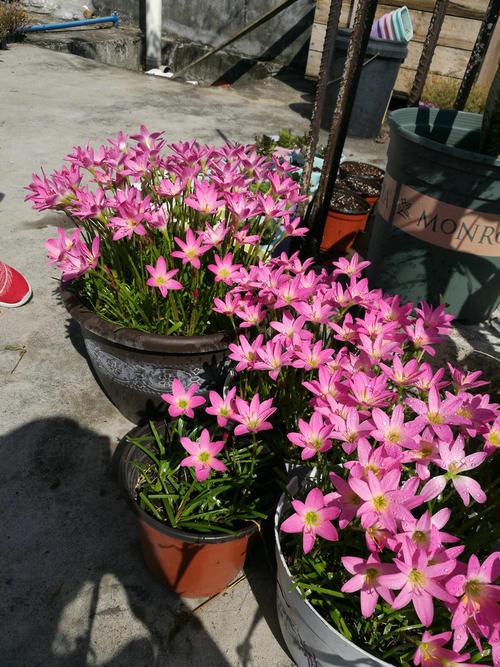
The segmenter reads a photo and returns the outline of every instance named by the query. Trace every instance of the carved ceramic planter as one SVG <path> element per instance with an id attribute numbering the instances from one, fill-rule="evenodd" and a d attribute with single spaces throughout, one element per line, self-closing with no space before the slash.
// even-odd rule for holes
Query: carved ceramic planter
<path id="1" fill-rule="evenodd" d="M 136 424 L 161 417 L 167 406 L 161 399 L 160 394 L 171 391 L 172 381 L 177 377 L 186 387 L 197 382 L 202 392 L 222 386 L 225 374 L 225 362 L 229 337 L 226 332 L 192 337 L 158 335 L 132 329 L 122 328 L 99 317 L 84 306 L 77 296 L 63 285 L 61 292 L 63 302 L 69 313 L 80 325 L 90 363 L 108 397 L 125 417 Z"/>

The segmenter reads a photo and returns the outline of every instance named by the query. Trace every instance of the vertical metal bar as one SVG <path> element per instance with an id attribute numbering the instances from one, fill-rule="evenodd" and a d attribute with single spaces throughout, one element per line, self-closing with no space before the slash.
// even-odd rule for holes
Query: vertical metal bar
<path id="1" fill-rule="evenodd" d="M 352 33 L 347 52 L 345 65 L 330 129 L 328 141 L 321 178 L 317 194 L 317 201 L 311 227 L 311 235 L 312 253 L 317 254 L 334 188 L 348 126 L 363 64 L 377 5 L 377 0 L 359 0 Z"/>
<path id="2" fill-rule="evenodd" d="M 304 167 L 301 182 L 301 193 L 306 194 L 309 192 L 310 182 L 314 159 L 319 138 L 328 83 L 331 63 L 336 39 L 342 4 L 342 0 L 331 0 L 319 72 L 312 111 L 310 127 Z"/>
<path id="3" fill-rule="evenodd" d="M 408 101 L 408 106 L 416 106 L 420 101 L 432 60 L 449 2 L 449 0 L 436 0 L 428 31 L 424 43 L 421 55 Z"/>
<path id="4" fill-rule="evenodd" d="M 457 110 L 463 110 L 487 51 L 500 11 L 500 0 L 490 0 L 475 43 L 473 48 L 458 92 L 453 107 Z"/>

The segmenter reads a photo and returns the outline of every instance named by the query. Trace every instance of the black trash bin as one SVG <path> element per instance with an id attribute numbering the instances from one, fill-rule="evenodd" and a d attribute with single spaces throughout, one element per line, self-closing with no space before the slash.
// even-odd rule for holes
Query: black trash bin
<path id="1" fill-rule="evenodd" d="M 371 38 L 368 44 L 363 67 L 348 129 L 348 136 L 372 138 L 378 135 L 387 109 L 400 67 L 407 54 L 407 42 Z M 324 128 L 329 130 L 339 88 L 339 80 L 344 70 L 346 55 L 351 33 L 351 29 L 339 29 L 335 45 L 335 49 L 330 67 L 329 83 L 322 122 Z"/>

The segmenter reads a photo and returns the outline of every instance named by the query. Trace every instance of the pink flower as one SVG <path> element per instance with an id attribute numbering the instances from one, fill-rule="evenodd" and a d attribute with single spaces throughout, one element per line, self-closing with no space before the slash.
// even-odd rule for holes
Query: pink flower
<path id="1" fill-rule="evenodd" d="M 208 247 L 204 246 L 201 240 L 196 238 L 191 229 L 188 229 L 186 233 L 186 240 L 184 241 L 178 237 L 174 237 L 175 241 L 180 248 L 181 249 L 171 252 L 171 256 L 182 259 L 182 264 L 184 265 L 188 263 L 192 265 L 194 268 L 199 269 L 201 265 L 199 258 L 208 250 Z"/>
<path id="2" fill-rule="evenodd" d="M 345 443 L 342 447 L 346 453 L 351 453 L 356 447 L 360 439 L 365 439 L 372 427 L 368 420 L 362 421 L 358 412 L 355 408 L 351 407 L 347 409 L 347 413 L 345 418 L 338 415 L 331 415 L 330 419 L 333 427 L 332 438 L 337 439 Z"/>
<path id="3" fill-rule="evenodd" d="M 272 380 L 276 380 L 280 372 L 282 367 L 288 365 L 291 359 L 291 353 L 283 349 L 282 344 L 269 341 L 265 346 L 258 349 L 257 352 L 260 359 L 255 362 L 255 369 L 258 370 L 268 371 L 268 375 Z"/>
<path id="4" fill-rule="evenodd" d="M 110 218 L 109 222 L 109 226 L 114 229 L 113 240 L 118 240 L 124 238 L 132 238 L 134 234 L 144 237 L 147 233 L 143 223 L 145 220 L 143 208 L 137 210 L 131 202 L 124 202 L 118 206 L 117 215 Z"/>
<path id="5" fill-rule="evenodd" d="M 222 427 L 226 426 L 229 419 L 233 418 L 233 402 L 236 392 L 236 387 L 232 387 L 227 393 L 225 397 L 221 397 L 218 393 L 212 390 L 209 393 L 210 406 L 205 409 L 206 413 L 216 416 L 218 425 Z"/>
<path id="6" fill-rule="evenodd" d="M 197 210 L 205 215 L 212 214 L 225 204 L 224 199 L 218 199 L 220 193 L 218 191 L 215 185 L 207 181 L 194 181 L 194 191 L 193 195 L 187 196 L 184 201 L 185 204 Z"/>
<path id="7" fill-rule="evenodd" d="M 469 391 L 474 388 L 489 384 L 488 381 L 478 379 L 482 375 L 482 371 L 465 372 L 453 366 L 451 363 L 447 362 L 453 382 L 454 387 L 457 392 Z"/>
<path id="8" fill-rule="evenodd" d="M 368 469 L 367 481 L 350 477 L 349 484 L 353 490 L 364 502 L 358 509 L 358 515 L 362 518 L 364 528 L 368 527 L 378 521 L 390 531 L 395 532 L 397 528 L 396 519 L 403 519 L 412 518 L 401 499 L 399 488 L 400 471 L 394 469 L 385 474 L 380 481 L 372 471 Z"/>
<path id="9" fill-rule="evenodd" d="M 352 397 L 351 402 L 363 408 L 372 408 L 376 406 L 382 406 L 386 404 L 388 398 L 393 394 L 387 388 L 387 380 L 383 375 L 372 377 L 361 371 L 355 373 L 352 377 L 347 379 L 347 384 L 350 389 L 349 399 Z"/>
<path id="10" fill-rule="evenodd" d="M 309 229 L 308 227 L 300 227 L 301 219 L 300 217 L 296 217 L 291 220 L 289 215 L 285 215 L 282 222 L 284 231 L 286 235 L 293 237 L 301 237 L 306 235 Z"/>
<path id="11" fill-rule="evenodd" d="M 326 366 L 320 366 L 318 373 L 318 380 L 306 381 L 302 383 L 304 387 L 310 391 L 315 396 L 324 401 L 329 397 L 333 399 L 337 396 L 338 392 L 337 386 L 336 386 L 340 376 L 340 371 L 333 372 Z M 316 404 L 321 406 L 321 402 Z"/>
<path id="12" fill-rule="evenodd" d="M 444 632 L 436 635 L 432 635 L 426 630 L 423 635 L 413 659 L 414 665 L 422 665 L 422 667 L 452 667 L 454 662 L 462 662 L 461 657 L 456 655 L 451 650 L 442 647 L 451 639 L 451 632 Z M 466 654 L 463 659 L 468 659 L 470 654 Z"/>
<path id="13" fill-rule="evenodd" d="M 442 303 L 436 307 L 433 306 L 421 301 L 419 305 L 415 310 L 422 320 L 425 326 L 436 330 L 439 334 L 448 335 L 451 330 L 451 323 L 455 317 L 445 312 L 445 307 Z"/>
<path id="14" fill-rule="evenodd" d="M 278 332 L 278 334 L 274 336 L 273 341 L 286 345 L 297 342 L 301 340 L 310 340 L 312 337 L 312 333 L 305 329 L 304 330 L 305 318 L 301 316 L 297 318 L 293 318 L 284 311 L 282 318 L 282 321 L 270 321 L 270 327 Z"/>
<path id="15" fill-rule="evenodd" d="M 234 432 L 236 436 L 242 435 L 248 433 L 255 433 L 273 428 L 271 422 L 265 421 L 277 410 L 272 405 L 272 399 L 268 399 L 261 402 L 258 392 L 252 398 L 250 404 L 242 398 L 235 397 L 235 413 L 233 419 L 239 423 Z"/>
<path id="16" fill-rule="evenodd" d="M 313 488 L 309 492 L 304 502 L 297 500 L 292 500 L 292 506 L 296 513 L 289 517 L 281 524 L 280 528 L 283 532 L 292 533 L 303 532 L 303 550 L 306 554 L 310 552 L 315 542 L 317 535 L 331 541 L 338 541 L 338 534 L 331 520 L 337 517 L 340 511 L 338 507 L 328 506 L 327 500 L 329 495 L 325 496 L 318 488 Z"/>
<path id="17" fill-rule="evenodd" d="M 488 556 L 482 565 L 476 556 L 472 555 L 469 560 L 466 574 L 458 574 L 450 578 L 446 585 L 447 591 L 451 594 L 460 598 L 453 614 L 451 626 L 454 631 L 454 650 L 461 650 L 466 642 L 468 633 L 478 642 L 478 636 L 491 637 L 494 627 L 499 625 L 500 619 L 498 604 L 500 600 L 500 587 L 493 584 L 500 573 L 500 552 L 497 551 Z"/>
<path id="18" fill-rule="evenodd" d="M 158 150 L 162 147 L 157 145 L 165 143 L 156 141 L 162 136 L 163 132 L 150 132 L 145 125 L 141 125 L 140 130 L 138 134 L 131 135 L 131 138 L 136 141 L 145 148 L 151 150 L 156 149 Z"/>
<path id="19" fill-rule="evenodd" d="M 177 177 L 174 177 L 173 180 L 169 178 L 162 180 L 156 190 L 158 194 L 164 197 L 177 197 L 184 189 L 186 185 L 186 181 L 184 181 Z"/>
<path id="20" fill-rule="evenodd" d="M 433 385 L 438 390 L 446 386 L 449 382 L 441 380 L 445 372 L 445 368 L 439 368 L 434 374 L 432 367 L 425 361 L 420 367 L 420 375 L 414 380 L 414 386 L 419 390 L 423 392 L 428 392 Z"/>
<path id="21" fill-rule="evenodd" d="M 342 586 L 341 591 L 347 593 L 351 593 L 360 590 L 361 611 L 363 616 L 367 618 L 373 614 L 379 597 L 380 596 L 391 605 L 393 601 L 393 595 L 387 587 L 380 584 L 379 579 L 379 575 L 384 574 L 392 574 L 396 572 L 396 568 L 391 563 L 381 563 L 378 555 L 371 553 L 366 560 L 358 557 L 344 556 L 341 559 L 342 563 L 346 570 L 354 576 L 350 579 Z"/>
<path id="22" fill-rule="evenodd" d="M 201 433 L 198 441 L 193 441 L 186 437 L 181 437 L 180 441 L 182 445 L 190 455 L 184 458 L 180 463 L 181 466 L 194 467 L 197 481 L 205 481 L 208 477 L 212 468 L 218 472 L 223 472 L 227 470 L 225 464 L 216 458 L 224 446 L 224 441 L 219 441 L 211 442 L 209 431 L 205 428 Z"/>
<path id="23" fill-rule="evenodd" d="M 146 265 L 147 270 L 151 276 L 145 283 L 149 286 L 157 287 L 164 298 L 167 296 L 168 290 L 178 290 L 183 289 L 183 285 L 178 281 L 173 279 L 173 276 L 178 273 L 178 269 L 174 269 L 167 272 L 166 269 L 166 262 L 164 257 L 160 255 L 154 268 L 152 265 Z"/>
<path id="24" fill-rule="evenodd" d="M 452 438 L 452 432 L 449 425 L 462 424 L 466 424 L 469 420 L 456 414 L 463 402 L 462 398 L 450 395 L 443 401 L 434 385 L 429 388 L 428 403 L 416 398 L 407 398 L 406 403 L 420 416 L 416 419 L 419 420 L 422 426 L 427 424 L 436 434 L 441 439 L 449 442 Z"/>
<path id="25" fill-rule="evenodd" d="M 446 470 L 446 474 L 433 477 L 426 483 L 421 492 L 421 496 L 426 502 L 438 496 L 444 489 L 450 479 L 465 506 L 469 505 L 471 496 L 479 503 L 485 503 L 486 495 L 477 481 L 461 473 L 478 467 L 487 457 L 487 452 L 478 452 L 465 456 L 463 436 L 458 436 L 451 447 L 445 442 L 439 442 L 439 458 L 436 462 L 439 467 Z"/>
<path id="26" fill-rule="evenodd" d="M 296 358 L 292 365 L 297 368 L 303 368 L 307 370 L 312 370 L 316 369 L 332 360 L 333 349 L 323 349 L 323 345 L 321 340 L 318 340 L 312 347 L 308 341 L 301 341 L 295 352 Z"/>
<path id="27" fill-rule="evenodd" d="M 415 444 L 413 439 L 415 435 L 419 434 L 424 426 L 416 420 L 405 424 L 403 408 L 400 404 L 396 404 L 390 417 L 384 412 L 378 408 L 373 409 L 371 417 L 377 428 L 371 431 L 371 435 L 377 440 L 385 443 L 388 447 L 388 452 L 391 453 L 391 448 L 404 447 L 410 447 Z"/>
<path id="28" fill-rule="evenodd" d="M 266 314 L 261 304 L 252 305 L 243 301 L 242 300 L 236 314 L 243 322 L 239 325 L 243 328 L 249 328 L 257 325 L 264 320 Z"/>
<path id="29" fill-rule="evenodd" d="M 417 319 L 414 325 L 405 327 L 405 331 L 408 337 L 411 341 L 416 349 L 422 349 L 432 356 L 436 355 L 433 345 L 441 339 L 439 337 L 432 333 L 432 330 L 426 330 L 426 329 L 423 319 Z"/>
<path id="30" fill-rule="evenodd" d="M 48 263 L 51 264 L 55 264 L 63 259 L 68 252 L 73 248 L 79 239 L 81 233 L 79 229 L 76 229 L 72 231 L 71 235 L 68 235 L 63 228 L 59 227 L 57 229 L 57 237 L 49 239 L 44 244 L 47 251 Z"/>
<path id="31" fill-rule="evenodd" d="M 199 387 L 197 384 L 192 384 L 186 391 L 179 379 L 175 378 L 172 383 L 172 394 L 165 393 L 161 394 L 161 398 L 169 404 L 168 413 L 173 417 L 178 417 L 184 415 L 190 418 L 194 418 L 194 411 L 193 409 L 205 403 L 205 398 L 195 395 Z"/>
<path id="32" fill-rule="evenodd" d="M 485 445 L 486 451 L 494 450 L 498 450 L 500 447 L 500 417 L 498 417 L 493 424 L 489 425 L 486 429 L 485 433 L 482 434 L 485 440 Z"/>
<path id="33" fill-rule="evenodd" d="M 447 508 L 442 509 L 431 515 L 428 509 L 419 519 L 412 518 L 402 521 L 402 532 L 396 536 L 396 542 L 403 543 L 406 538 L 412 540 L 414 545 L 427 551 L 434 551 L 447 542 L 457 542 L 459 538 L 440 530 L 448 521 L 451 514 L 451 510 Z M 393 544 L 394 551 L 397 551 Z"/>
<path id="34" fill-rule="evenodd" d="M 356 252 L 349 261 L 346 257 L 340 257 L 337 261 L 333 262 L 333 266 L 336 267 L 332 274 L 334 279 L 338 277 L 338 275 L 345 275 L 349 277 L 357 276 L 361 275 L 363 269 L 370 265 L 370 261 L 360 261 L 359 255 Z"/>
<path id="35" fill-rule="evenodd" d="M 386 447 L 373 448 L 366 438 L 360 438 L 357 444 L 357 457 L 344 463 L 344 468 L 350 470 L 352 477 L 367 480 L 368 471 L 370 471 L 379 478 L 381 478 L 393 469 L 400 471 L 401 467 L 402 456 L 387 456 Z"/>
<path id="36" fill-rule="evenodd" d="M 379 580 L 381 584 L 391 589 L 401 589 L 392 604 L 393 609 L 400 609 L 412 602 L 418 617 L 423 625 L 428 626 L 432 624 L 434 612 L 433 598 L 450 603 L 455 602 L 455 597 L 449 594 L 440 582 L 444 577 L 448 577 L 456 567 L 456 560 L 451 559 L 438 564 L 430 564 L 428 552 L 414 546 L 411 542 L 407 541 L 403 545 L 398 557 L 392 560 L 400 572 L 396 574 L 380 575 Z"/>
<path id="37" fill-rule="evenodd" d="M 429 428 L 426 428 L 420 437 L 415 438 L 415 442 L 409 448 L 405 455 L 405 461 L 411 461 L 415 462 L 415 467 L 417 474 L 421 480 L 429 479 L 431 473 L 429 467 L 429 463 L 437 461 L 438 457 L 438 447 L 435 438 L 435 434 L 431 432 Z"/>
<path id="38" fill-rule="evenodd" d="M 204 230 L 200 233 L 200 237 L 204 243 L 210 246 L 219 246 L 226 237 L 229 231 L 228 227 L 222 222 L 218 222 L 212 226 L 207 223 Z"/>
<path id="39" fill-rule="evenodd" d="M 263 335 L 259 334 L 252 344 L 250 343 L 245 336 L 240 335 L 239 340 L 240 344 L 239 345 L 232 343 L 229 346 L 230 354 L 228 355 L 230 359 L 238 362 L 235 368 L 237 372 L 254 369 L 256 361 L 259 357 L 258 352 L 262 345 L 263 339 Z"/>
<path id="40" fill-rule="evenodd" d="M 228 285 L 232 284 L 239 268 L 241 268 L 241 264 L 233 264 L 232 261 L 233 256 L 232 253 L 228 253 L 222 258 L 217 255 L 214 256 L 215 264 L 209 264 L 208 269 L 215 274 L 215 282 L 223 282 Z"/>
<path id="41" fill-rule="evenodd" d="M 421 370 L 417 361 L 413 359 L 404 364 L 402 362 L 399 356 L 395 355 L 391 361 L 392 366 L 381 363 L 379 364 L 384 373 L 396 384 L 400 387 L 410 386 L 418 379 L 421 374 Z"/>
<path id="42" fill-rule="evenodd" d="M 358 496 L 347 482 L 335 472 L 329 472 L 329 479 L 337 490 L 330 495 L 331 499 L 331 503 L 339 506 L 340 511 L 339 522 L 339 527 L 343 530 L 352 520 L 356 515 L 358 510 L 362 503 L 362 499 Z"/>
<path id="43" fill-rule="evenodd" d="M 330 425 L 325 424 L 320 414 L 315 411 L 308 422 L 299 418 L 298 422 L 299 432 L 288 433 L 287 438 L 295 445 L 302 448 L 301 459 L 305 460 L 309 459 L 321 452 L 322 453 L 331 448 L 332 444 L 330 438 L 332 429 Z"/>

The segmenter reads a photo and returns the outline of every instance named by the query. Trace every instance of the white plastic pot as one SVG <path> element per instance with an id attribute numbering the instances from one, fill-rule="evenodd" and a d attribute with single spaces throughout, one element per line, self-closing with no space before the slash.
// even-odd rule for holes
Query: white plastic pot
<path id="1" fill-rule="evenodd" d="M 279 527 L 283 515 L 290 505 L 283 493 L 277 507 L 274 526 L 277 564 L 277 613 L 284 640 L 293 659 L 298 667 L 391 667 L 389 664 L 369 654 L 347 639 L 324 620 L 308 601 L 303 599 L 298 591 L 293 588 L 293 580 L 282 553 L 279 538 Z M 293 496 L 299 486 L 296 478 L 290 482 L 288 489 Z"/>

